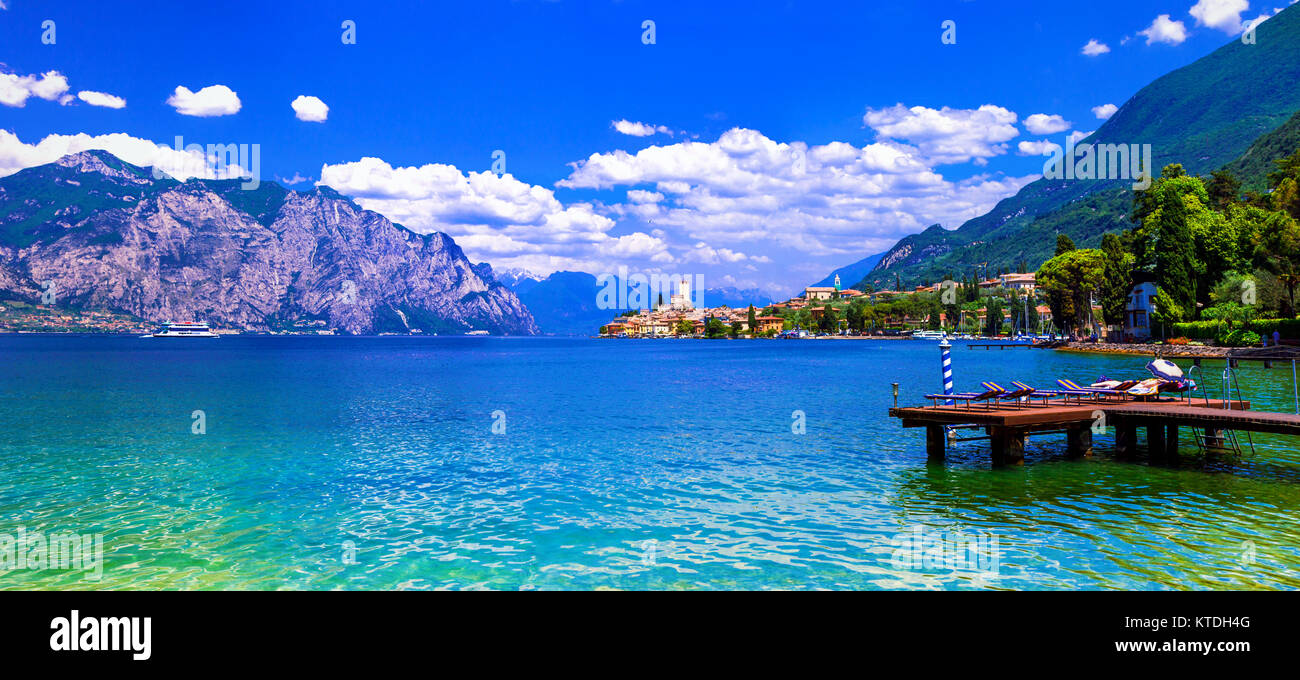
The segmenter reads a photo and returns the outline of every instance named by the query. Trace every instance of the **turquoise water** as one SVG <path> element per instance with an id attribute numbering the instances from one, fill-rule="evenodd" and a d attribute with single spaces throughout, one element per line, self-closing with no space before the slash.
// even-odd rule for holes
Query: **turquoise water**
<path id="1" fill-rule="evenodd" d="M 1238 461 L 1203 460 L 1190 440 L 1177 466 L 1113 460 L 1104 435 L 1092 460 L 1066 460 L 1061 436 L 1031 437 L 1024 466 L 994 469 L 983 441 L 958 444 L 945 464 L 927 464 L 922 430 L 904 430 L 887 417 L 891 382 L 900 382 L 904 404 L 939 386 L 938 346 L 922 341 L 604 341 L 584 339 L 469 338 L 225 337 L 216 340 L 162 341 L 122 337 L 0 336 L 0 531 L 102 533 L 106 563 L 99 581 L 75 570 L 19 569 L 0 574 L 0 588 L 491 589 L 1134 588 L 1293 588 L 1300 585 L 1300 540 L 1294 518 L 1300 499 L 1300 442 L 1257 436 L 1258 453 Z M 958 346 L 953 355 L 959 389 L 987 379 L 1039 382 L 1141 374 L 1142 359 L 1028 350 L 984 351 Z M 899 562 L 900 539 L 919 529 L 929 536 L 980 536 L 998 541 L 996 571 Z M 1244 391 L 1258 405 L 1291 410 L 1290 370 L 1243 369 Z M 207 433 L 193 434 L 193 411 L 203 411 Z M 804 412 L 804 434 L 794 434 L 795 410 Z"/>

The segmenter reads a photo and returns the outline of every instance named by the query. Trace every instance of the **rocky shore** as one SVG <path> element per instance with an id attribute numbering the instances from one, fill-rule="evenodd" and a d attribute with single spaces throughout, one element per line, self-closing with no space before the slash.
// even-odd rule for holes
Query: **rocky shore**
<path id="1" fill-rule="evenodd" d="M 1181 345 L 1102 343 L 1072 342 L 1056 349 L 1063 351 L 1115 354 L 1123 354 L 1172 357 L 1222 359 L 1233 348 L 1225 347 Z"/>

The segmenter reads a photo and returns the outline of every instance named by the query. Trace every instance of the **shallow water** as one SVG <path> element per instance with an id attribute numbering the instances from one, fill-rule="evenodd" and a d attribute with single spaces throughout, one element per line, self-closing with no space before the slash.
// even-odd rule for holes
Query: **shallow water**
<path id="1" fill-rule="evenodd" d="M 899 382 L 903 404 L 939 387 L 938 345 L 923 341 L 606 341 L 583 339 L 473 338 L 224 337 L 216 340 L 161 341 L 123 337 L 0 336 L 0 541 L 19 532 L 102 534 L 105 559 L 100 579 L 79 570 L 17 569 L 0 574 L 0 588 L 540 588 L 800 589 L 1289 588 L 1300 586 L 1300 454 L 1297 440 L 1256 436 L 1257 452 L 1240 460 L 1204 459 L 1187 436 L 1179 465 L 1113 460 L 1108 436 L 1099 436 L 1094 459 L 1067 460 L 1061 435 L 1030 438 L 1024 466 L 993 469 L 984 442 L 959 443 L 943 465 L 926 462 L 923 430 L 905 430 L 887 416 L 891 382 Z M 959 390 L 989 379 L 1047 384 L 1059 376 L 1082 381 L 1142 374 L 1142 359 L 1022 349 L 987 351 L 957 346 L 953 359 Z M 1291 370 L 1243 368 L 1244 394 L 1259 406 L 1291 411 Z M 918 531 L 930 541 L 976 541 L 979 559 L 956 565 L 915 558 L 907 543 Z M 206 433 L 192 434 L 193 412 L 203 411 Z M 793 433 L 797 411 L 804 413 L 805 434 Z M 1217 388 L 1219 365 L 1206 368 Z"/>

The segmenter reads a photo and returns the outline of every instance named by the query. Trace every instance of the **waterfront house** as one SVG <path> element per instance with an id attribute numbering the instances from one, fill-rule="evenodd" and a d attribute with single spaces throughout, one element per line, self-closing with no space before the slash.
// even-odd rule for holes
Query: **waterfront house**
<path id="1" fill-rule="evenodd" d="M 1046 305 L 1037 305 L 1035 309 L 1040 320 L 1044 327 L 1049 327 L 1053 325 L 1053 317 L 1050 306 Z"/>
<path id="2" fill-rule="evenodd" d="M 758 325 L 758 331 L 764 333 L 771 331 L 778 332 L 782 332 L 784 325 L 784 319 L 779 316 L 762 316 L 755 318 Z"/>
<path id="3" fill-rule="evenodd" d="M 1001 283 L 1003 288 L 1021 291 L 1023 293 L 1033 293 L 1036 285 L 1036 277 L 1035 273 L 1011 273 L 1000 276 Z"/>
<path id="4" fill-rule="evenodd" d="M 1124 331 L 1126 336 L 1138 340 L 1148 339 L 1152 336 L 1151 325 L 1151 314 L 1154 310 L 1154 304 L 1158 289 L 1151 276 L 1139 272 L 1135 277 L 1135 282 L 1129 293 L 1125 308 L 1125 324 Z"/>

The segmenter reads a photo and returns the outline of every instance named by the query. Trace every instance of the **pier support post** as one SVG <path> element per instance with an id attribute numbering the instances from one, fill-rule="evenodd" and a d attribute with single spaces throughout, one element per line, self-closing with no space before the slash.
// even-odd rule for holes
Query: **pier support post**
<path id="1" fill-rule="evenodd" d="M 930 460 L 943 460 L 945 457 L 945 428 L 941 425 L 926 425 L 926 432 L 927 455 Z"/>
<path id="2" fill-rule="evenodd" d="M 991 440 L 993 461 L 995 465 L 1009 464 L 1014 465 L 1022 464 L 1024 456 L 1025 434 L 1024 430 L 998 426 L 991 428 Z"/>
<path id="3" fill-rule="evenodd" d="M 1130 456 L 1135 454 L 1136 450 L 1136 428 L 1131 422 L 1125 421 L 1113 422 L 1115 429 L 1115 444 L 1116 454 L 1120 456 Z"/>
<path id="4" fill-rule="evenodd" d="M 1166 449 L 1165 440 L 1165 428 L 1164 424 L 1158 423 L 1147 425 L 1147 432 L 1148 454 L 1153 459 L 1160 459 L 1164 457 Z"/>
<path id="5" fill-rule="evenodd" d="M 1179 441 L 1179 425 L 1171 423 L 1166 426 L 1165 446 L 1166 444 L 1164 455 L 1167 460 L 1173 461 L 1178 459 Z"/>
<path id="6" fill-rule="evenodd" d="M 1093 439 L 1091 426 L 1072 426 L 1067 432 L 1067 449 L 1068 455 L 1076 457 L 1090 457 L 1093 453 Z"/>
<path id="7" fill-rule="evenodd" d="M 1227 449 L 1227 442 L 1222 430 L 1215 428 L 1205 428 L 1204 445 L 1207 450 L 1220 451 Z"/>

